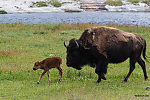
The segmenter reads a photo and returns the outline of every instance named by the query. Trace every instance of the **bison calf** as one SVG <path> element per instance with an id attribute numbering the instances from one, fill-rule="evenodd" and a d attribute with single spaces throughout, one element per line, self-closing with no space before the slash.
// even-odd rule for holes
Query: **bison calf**
<path id="1" fill-rule="evenodd" d="M 44 70 L 42 74 L 41 74 L 39 79 L 37 83 L 38 84 L 39 84 L 41 79 L 43 75 L 47 72 L 48 78 L 49 83 L 50 81 L 50 74 L 49 69 L 53 68 L 57 68 L 59 71 L 59 81 L 62 81 L 62 70 L 60 66 L 61 63 L 62 65 L 62 59 L 59 57 L 51 57 L 44 59 L 45 60 L 35 62 L 33 69 L 33 70 L 42 69 Z"/>

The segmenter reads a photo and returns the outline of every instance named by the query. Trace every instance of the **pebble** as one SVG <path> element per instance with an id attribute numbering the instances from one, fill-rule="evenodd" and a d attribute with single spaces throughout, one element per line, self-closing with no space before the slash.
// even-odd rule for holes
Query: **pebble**
<path id="1" fill-rule="evenodd" d="M 146 90 L 150 89 L 150 86 L 148 86 L 145 88 Z"/>

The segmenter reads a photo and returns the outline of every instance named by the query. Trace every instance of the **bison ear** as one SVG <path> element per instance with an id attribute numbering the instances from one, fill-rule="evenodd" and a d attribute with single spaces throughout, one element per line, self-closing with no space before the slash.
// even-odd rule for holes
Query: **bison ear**
<path id="1" fill-rule="evenodd" d="M 65 40 L 64 42 L 64 45 L 67 49 L 66 43 L 65 45 Z"/>

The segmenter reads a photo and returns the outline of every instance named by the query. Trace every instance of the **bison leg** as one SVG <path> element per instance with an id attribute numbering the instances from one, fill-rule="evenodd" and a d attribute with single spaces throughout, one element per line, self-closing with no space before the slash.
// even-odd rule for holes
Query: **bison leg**
<path id="1" fill-rule="evenodd" d="M 144 75 L 146 81 L 148 77 L 147 74 L 145 64 L 145 62 L 140 58 L 142 57 L 140 57 L 137 62 L 138 62 L 138 63 L 142 68 Z"/>
<path id="2" fill-rule="evenodd" d="M 50 71 L 48 69 L 47 73 L 48 77 L 48 82 L 50 82 Z"/>
<path id="3" fill-rule="evenodd" d="M 103 75 L 107 73 L 107 67 L 108 63 L 106 61 L 102 61 L 98 63 L 96 67 L 95 73 L 98 74 L 98 80 L 95 82 L 97 83 L 101 82 L 101 79 L 106 80 L 105 76 Z"/>
<path id="4" fill-rule="evenodd" d="M 101 79 L 106 80 L 106 79 L 103 73 L 102 75 L 102 72 L 97 72 L 97 70 L 95 70 L 96 74 L 98 74 L 98 80 L 95 82 L 97 83 L 101 82 Z"/>
<path id="5" fill-rule="evenodd" d="M 56 68 L 59 70 L 59 81 L 62 81 L 62 69 L 59 67 Z"/>
<path id="6" fill-rule="evenodd" d="M 38 80 L 37 84 L 39 84 L 42 77 L 47 71 L 44 71 L 40 76 L 39 80 Z"/>
<path id="7" fill-rule="evenodd" d="M 101 82 L 101 77 L 102 76 L 98 75 L 98 80 L 95 82 L 97 83 Z"/>
<path id="8" fill-rule="evenodd" d="M 129 77 L 135 68 L 135 66 L 136 60 L 133 58 L 134 59 L 130 58 L 130 67 L 129 72 L 124 80 L 124 82 L 127 82 Z"/>

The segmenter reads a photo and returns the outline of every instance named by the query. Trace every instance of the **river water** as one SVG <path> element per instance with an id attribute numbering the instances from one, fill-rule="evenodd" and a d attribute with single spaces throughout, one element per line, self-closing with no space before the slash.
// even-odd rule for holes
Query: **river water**
<path id="1" fill-rule="evenodd" d="M 58 13 L 22 13 L 4 14 L 0 14 L 0 23 L 14 23 L 31 24 L 39 24 L 56 23 L 65 23 L 69 24 L 84 23 L 101 24 L 105 25 L 106 24 L 111 24 L 128 25 L 133 25 L 150 26 L 150 12 L 103 12 L 98 11 L 94 12 L 89 12 L 71 13 L 62 13 L 64 12 Z"/>

